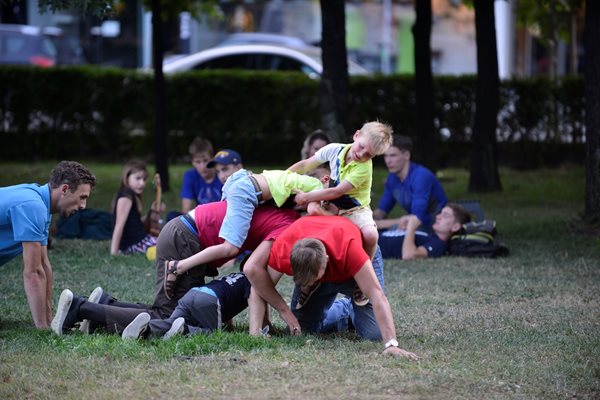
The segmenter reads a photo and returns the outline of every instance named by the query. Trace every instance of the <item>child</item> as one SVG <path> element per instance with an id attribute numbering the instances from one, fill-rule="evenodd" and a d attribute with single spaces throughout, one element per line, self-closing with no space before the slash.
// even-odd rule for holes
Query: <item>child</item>
<path id="1" fill-rule="evenodd" d="M 330 188 L 304 193 L 297 191 L 295 200 L 297 204 L 302 205 L 317 201 L 329 201 L 340 209 L 339 214 L 351 220 L 361 231 L 364 249 L 372 259 L 375 253 L 378 239 L 378 231 L 369 206 L 372 180 L 372 158 L 377 155 L 383 154 L 392 143 L 392 128 L 388 125 L 376 121 L 366 123 L 354 133 L 352 144 L 331 143 L 318 150 L 315 155 L 305 160 L 300 161 L 290 167 L 290 171 L 301 173 L 308 171 L 322 163 L 328 162 L 331 170 L 331 179 Z M 366 304 L 367 300 L 363 298 L 361 292 L 356 292 L 355 297 L 357 304 Z"/>
<path id="2" fill-rule="evenodd" d="M 142 160 L 130 160 L 123 168 L 119 190 L 113 202 L 114 226 L 111 243 L 111 255 L 145 253 L 148 248 L 156 245 L 156 236 L 148 235 L 145 226 L 145 222 L 151 215 L 142 218 L 142 203 L 141 196 L 144 190 L 148 176 L 146 165 Z M 153 203 L 150 212 L 161 212 L 160 208 L 164 208 L 164 204 L 159 206 Z"/>
<path id="3" fill-rule="evenodd" d="M 310 191 L 322 188 L 329 179 L 328 175 L 317 178 L 279 170 L 265 171 L 261 174 L 255 174 L 242 168 L 241 159 L 237 152 L 228 149 L 219 152 L 208 165 L 215 166 L 219 180 L 225 181 L 222 199 L 227 201 L 227 209 L 225 217 L 219 232 L 219 236 L 224 242 L 204 249 L 198 253 L 186 259 L 173 262 L 165 262 L 164 284 L 165 292 L 169 297 L 175 288 L 177 276 L 198 265 L 225 258 L 230 258 L 236 255 L 246 239 L 253 213 L 258 205 L 272 199 L 278 207 L 282 206 L 295 189 Z"/>
<path id="4" fill-rule="evenodd" d="M 222 183 L 216 177 L 214 169 L 207 166 L 208 162 L 214 157 L 212 143 L 204 138 L 196 137 L 189 147 L 189 153 L 192 159 L 193 168 L 186 171 L 183 178 L 181 193 L 181 213 L 184 214 L 188 212 L 197 205 L 204 204 L 220 200 L 222 188 Z"/>
<path id="5" fill-rule="evenodd" d="M 372 158 L 377 155 L 383 154 L 392 142 L 392 130 L 390 126 L 379 122 L 368 122 L 359 130 L 355 132 L 353 144 L 345 144 L 333 143 L 325 146 L 316 152 L 314 156 L 293 165 L 288 169 L 294 172 L 303 173 L 312 169 L 321 163 L 328 162 L 331 169 L 331 183 L 329 188 L 308 193 L 296 193 L 296 203 L 300 205 L 315 201 L 331 200 L 340 210 L 339 214 L 346 217 L 355 223 L 361 230 L 365 249 L 372 259 L 374 254 L 378 237 L 377 229 L 369 206 L 372 178 Z"/>
<path id="6" fill-rule="evenodd" d="M 165 319 L 152 319 L 149 313 L 141 313 L 125 328 L 122 334 L 122 339 L 145 338 L 159 336 L 165 340 L 177 334 L 207 334 L 220 329 L 230 320 L 248 307 L 248 301 L 251 285 L 243 272 L 236 272 L 214 280 L 203 286 L 192 288 L 180 299 L 177 306 L 169 317 Z"/>

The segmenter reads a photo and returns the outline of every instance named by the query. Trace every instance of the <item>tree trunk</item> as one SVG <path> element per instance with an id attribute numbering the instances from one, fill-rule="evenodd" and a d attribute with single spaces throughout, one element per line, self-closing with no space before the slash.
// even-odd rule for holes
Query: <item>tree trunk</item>
<path id="1" fill-rule="evenodd" d="M 156 172 L 160 174 L 162 190 L 166 192 L 170 189 L 168 166 L 167 136 L 166 131 L 166 93 L 165 82 L 162 65 L 163 65 L 163 22 L 161 18 L 161 0 L 152 0 L 152 33 L 153 55 L 154 78 L 155 88 L 155 120 L 154 143 L 154 151 Z"/>
<path id="2" fill-rule="evenodd" d="M 591 223 L 600 223 L 600 104 L 600 50 L 599 46 L 600 40 L 600 2 L 588 0 L 586 4 L 584 42 L 586 59 L 585 64 L 585 97 L 586 111 L 585 115 L 586 133 L 586 169 L 584 218 Z"/>
<path id="3" fill-rule="evenodd" d="M 320 103 L 322 129 L 335 141 L 347 141 L 349 133 L 354 133 L 348 125 L 349 85 L 346 44 L 345 39 L 345 2 L 341 0 L 321 0 L 322 28 L 322 37 L 321 41 L 323 68 L 323 72 L 320 84 Z"/>
<path id="4" fill-rule="evenodd" d="M 499 83 L 496 39 L 494 13 L 494 2 L 490 0 L 474 0 L 475 14 L 477 61 L 478 69 L 476 87 L 476 108 L 474 126 L 472 136 L 472 146 L 469 191 L 482 192 L 502 190 L 498 169 L 497 143 L 496 138 L 497 116 L 499 105 Z"/>
<path id="5" fill-rule="evenodd" d="M 431 66 L 431 51 L 430 42 L 431 36 L 432 14 L 431 0 L 416 0 L 415 4 L 416 20 L 413 29 L 415 44 L 415 78 L 416 100 L 416 158 L 418 162 L 432 169 L 435 169 L 435 149 L 434 110 L 433 81 Z"/>

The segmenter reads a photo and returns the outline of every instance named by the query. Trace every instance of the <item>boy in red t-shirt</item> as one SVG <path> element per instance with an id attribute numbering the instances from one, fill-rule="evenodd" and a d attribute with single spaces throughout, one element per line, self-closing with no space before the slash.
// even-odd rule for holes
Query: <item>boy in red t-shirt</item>
<path id="1" fill-rule="evenodd" d="M 384 353 L 415 359 L 419 359 L 415 354 L 399 348 L 396 338 L 395 327 L 389 303 L 382 289 L 382 273 L 383 265 L 380 252 L 376 252 L 373 264 L 363 248 L 360 230 L 346 218 L 335 216 L 311 216 L 301 218 L 293 223 L 274 241 L 268 256 L 254 254 L 254 260 L 248 260 L 244 268 L 253 287 L 251 296 L 249 317 L 250 334 L 259 335 L 265 310 L 264 302 L 260 307 L 255 296 L 259 296 L 277 310 L 282 318 L 287 323 L 292 334 L 301 334 L 301 328 L 310 332 L 324 332 L 323 323 L 338 293 L 351 296 L 357 284 L 360 288 L 372 301 L 365 306 L 360 307 L 353 304 L 354 310 L 353 322 L 358 336 L 370 340 L 383 340 L 385 344 Z M 292 295 L 291 310 L 274 287 L 283 274 L 292 275 L 296 286 Z M 307 288 L 314 288 L 307 297 L 300 298 Z M 255 262 L 264 258 L 264 264 Z"/>

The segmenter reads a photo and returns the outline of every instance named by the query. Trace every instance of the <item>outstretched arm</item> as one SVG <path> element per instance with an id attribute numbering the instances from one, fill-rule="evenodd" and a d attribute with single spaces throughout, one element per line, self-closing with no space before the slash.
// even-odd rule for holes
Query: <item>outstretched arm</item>
<path id="1" fill-rule="evenodd" d="M 387 343 L 390 339 L 396 339 L 396 334 L 394 321 L 390 305 L 376 277 L 371 261 L 368 259 L 365 263 L 354 277 L 356 282 L 362 291 L 370 300 L 373 306 L 373 310 L 376 321 L 381 333 L 383 343 Z M 420 358 L 415 354 L 397 347 L 392 346 L 384 349 L 384 353 L 408 358 L 413 360 L 417 360 Z"/>
<path id="2" fill-rule="evenodd" d="M 52 318 L 52 304 L 51 300 L 52 276 L 52 268 L 47 257 L 47 247 L 38 242 L 22 242 L 24 267 L 23 274 L 25 291 L 28 302 L 35 326 L 39 328 L 45 328 L 49 326 Z"/>
<path id="3" fill-rule="evenodd" d="M 321 164 L 318 160 L 316 160 L 315 156 L 313 156 L 309 158 L 304 160 L 299 161 L 288 168 L 288 170 L 301 174 L 303 174 L 315 168 Z"/>
<path id="4" fill-rule="evenodd" d="M 272 270 L 267 265 L 272 243 L 271 241 L 263 241 L 252 254 L 244 266 L 244 271 L 251 283 L 252 287 L 252 292 L 255 292 L 278 312 L 280 316 L 287 324 L 292 335 L 299 335 L 301 332 L 300 325 L 298 321 L 287 304 L 275 288 L 275 285 L 281 275 L 280 273 L 273 271 L 273 278 L 268 271 Z M 259 316 L 257 312 L 256 318 L 261 318 L 264 313 Z M 252 329 L 256 330 L 254 322 Z"/>

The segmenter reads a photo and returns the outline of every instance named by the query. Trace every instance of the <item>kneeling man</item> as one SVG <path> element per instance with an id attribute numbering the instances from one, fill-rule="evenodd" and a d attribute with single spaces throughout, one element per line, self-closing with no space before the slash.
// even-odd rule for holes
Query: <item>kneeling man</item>
<path id="1" fill-rule="evenodd" d="M 245 271 L 252 285 L 252 297 L 258 295 L 278 311 L 283 320 L 287 323 L 292 334 L 300 334 L 302 329 L 314 333 L 330 331 L 328 312 L 332 311 L 338 293 L 352 297 L 356 284 L 371 301 L 363 307 L 353 303 L 354 313 L 353 323 L 359 337 L 370 340 L 382 340 L 385 345 L 382 352 L 418 360 L 418 355 L 399 348 L 391 309 L 382 287 L 383 264 L 379 250 L 375 254 L 374 265 L 363 248 L 360 230 L 346 218 L 334 216 L 310 216 L 301 218 L 289 226 L 273 243 L 270 253 L 254 258 L 254 262 L 246 264 Z M 283 275 L 293 275 L 295 286 L 290 309 L 274 287 Z M 259 335 L 266 307 L 251 307 L 249 318 L 251 334 Z"/>

